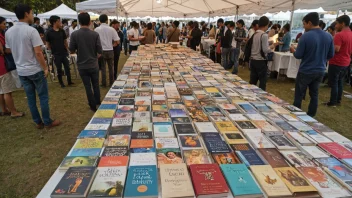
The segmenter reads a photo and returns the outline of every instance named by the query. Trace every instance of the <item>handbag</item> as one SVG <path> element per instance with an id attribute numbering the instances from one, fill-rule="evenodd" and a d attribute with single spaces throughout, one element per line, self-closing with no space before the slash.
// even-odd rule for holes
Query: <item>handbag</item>
<path id="1" fill-rule="evenodd" d="M 269 52 L 267 55 L 267 61 L 273 61 L 274 52 Z"/>
<path id="2" fill-rule="evenodd" d="M 15 70 L 16 70 L 16 65 L 14 60 L 12 54 L 6 54 L 4 55 L 5 63 L 5 67 L 8 73 L 9 72 Z"/>

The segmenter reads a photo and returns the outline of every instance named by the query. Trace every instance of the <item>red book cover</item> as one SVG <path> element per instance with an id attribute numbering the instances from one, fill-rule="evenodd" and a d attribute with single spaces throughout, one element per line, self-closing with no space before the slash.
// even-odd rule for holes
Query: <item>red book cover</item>
<path id="1" fill-rule="evenodd" d="M 328 143 L 319 143 L 318 145 L 323 149 L 335 157 L 339 159 L 341 159 L 352 158 L 352 152 L 351 152 L 344 147 L 339 144 L 335 142 L 330 142 Z"/>
<path id="2" fill-rule="evenodd" d="M 108 167 L 123 166 L 127 166 L 128 164 L 129 157 L 127 156 L 103 156 L 105 157 L 101 157 L 98 167 Z"/>
<path id="3" fill-rule="evenodd" d="M 229 189 L 224 178 L 218 165 L 216 164 L 193 164 L 189 166 L 193 185 L 195 190 L 196 196 L 202 195 L 221 194 L 225 194 L 229 193 Z"/>

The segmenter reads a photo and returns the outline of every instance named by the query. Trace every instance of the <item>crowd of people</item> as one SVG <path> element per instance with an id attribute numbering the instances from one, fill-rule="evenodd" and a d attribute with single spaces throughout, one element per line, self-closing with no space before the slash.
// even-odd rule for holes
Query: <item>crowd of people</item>
<path id="1" fill-rule="evenodd" d="M 43 53 L 43 49 L 51 51 L 57 72 L 58 80 L 61 87 L 66 87 L 64 76 L 67 80 L 67 86 L 73 86 L 70 72 L 69 53 L 77 53 L 77 68 L 84 85 L 89 106 L 92 111 L 96 111 L 101 102 L 99 78 L 101 72 L 101 86 L 112 85 L 117 78 L 119 69 L 118 64 L 120 55 L 123 50 L 126 55 L 138 49 L 138 45 L 175 42 L 180 43 L 186 42 L 187 47 L 197 50 L 203 36 L 216 39 L 216 49 L 217 59 L 226 70 L 232 69 L 232 74 L 238 74 L 239 59 L 249 62 L 250 72 L 250 84 L 257 85 L 258 81 L 261 89 L 266 90 L 266 85 L 268 70 L 268 63 L 272 58 L 273 51 L 291 52 L 298 59 L 302 59 L 296 79 L 294 102 L 295 107 L 301 108 L 302 101 L 306 96 L 306 91 L 309 87 L 310 102 L 307 114 L 314 117 L 317 111 L 319 86 L 325 74 L 327 64 L 329 60 L 328 74 L 331 91 L 331 97 L 329 102 L 325 103 L 329 107 L 339 105 L 341 101 L 344 79 L 349 69 L 352 51 L 352 36 L 350 18 L 345 15 L 341 16 L 324 32 L 318 13 L 309 13 L 302 20 L 305 32 L 296 39 L 298 43 L 297 47 L 291 46 L 290 25 L 271 24 L 270 20 L 265 16 L 253 21 L 248 32 L 243 20 L 233 21 L 224 21 L 221 17 L 217 22 L 217 27 L 208 25 L 204 22 L 190 21 L 186 24 L 182 24 L 178 21 L 157 23 L 131 22 L 129 28 L 125 22 L 121 24 L 116 20 L 109 20 L 107 15 L 103 14 L 99 16 L 99 22 L 93 22 L 88 13 L 79 13 L 78 18 L 78 25 L 76 19 L 69 25 L 68 21 L 57 16 L 51 16 L 49 20 L 50 26 L 40 25 L 40 20 L 33 16 L 32 8 L 24 4 L 18 4 L 15 9 L 15 13 L 19 21 L 14 27 L 6 27 L 6 18 L 0 17 L 0 100 L 1 116 L 22 117 L 25 113 L 17 111 L 11 94 L 16 88 L 11 71 L 16 70 L 27 97 L 28 105 L 33 119 L 38 129 L 55 127 L 62 123 L 58 120 L 52 119 L 50 115 L 49 100 L 47 77 L 49 75 L 48 66 Z M 38 110 L 36 102 L 37 94 L 40 100 L 41 116 Z M 109 85 L 105 73 L 108 73 Z"/>

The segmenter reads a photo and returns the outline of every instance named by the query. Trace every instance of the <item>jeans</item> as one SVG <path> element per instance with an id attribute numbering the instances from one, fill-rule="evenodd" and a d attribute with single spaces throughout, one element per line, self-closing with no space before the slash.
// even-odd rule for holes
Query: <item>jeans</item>
<path id="1" fill-rule="evenodd" d="M 27 98 L 28 105 L 32 116 L 33 121 L 37 124 L 41 124 L 42 122 L 46 126 L 50 125 L 52 123 L 52 119 L 50 117 L 49 100 L 48 87 L 47 80 L 44 75 L 44 74 L 43 70 L 33 75 L 27 76 L 19 76 L 21 82 L 24 88 Z M 42 116 L 42 119 L 41 117 L 38 110 L 36 102 L 36 91 L 39 97 L 39 98 Z"/>
<path id="2" fill-rule="evenodd" d="M 129 40 L 128 42 L 127 38 L 125 38 L 123 42 L 124 47 L 124 51 L 125 55 L 127 55 L 128 47 Z"/>
<path id="3" fill-rule="evenodd" d="M 333 65 L 329 65 L 328 72 L 328 76 L 329 82 L 331 86 L 330 103 L 336 105 L 336 104 L 341 102 L 343 90 L 343 86 L 345 82 L 344 79 L 348 69 L 348 66 L 341 66 Z"/>
<path id="4" fill-rule="evenodd" d="M 239 73 L 238 72 L 239 61 L 240 49 L 238 48 L 232 48 L 231 51 L 230 62 L 228 66 L 228 68 L 232 68 L 233 65 L 234 67 L 232 73 L 235 74 Z"/>
<path id="5" fill-rule="evenodd" d="M 258 79 L 259 81 L 259 88 L 260 88 L 265 91 L 266 90 L 267 72 L 268 68 L 267 63 L 265 60 L 251 60 L 250 63 L 250 84 L 257 85 Z"/>
<path id="6" fill-rule="evenodd" d="M 119 45 L 115 47 L 114 48 L 114 80 L 118 79 L 117 78 L 118 68 L 119 59 L 121 51 L 121 46 Z"/>
<path id="7" fill-rule="evenodd" d="M 222 48 L 221 53 L 221 64 L 224 68 L 225 70 L 227 69 L 231 69 L 229 68 L 228 67 L 228 66 L 230 58 L 231 52 L 231 48 Z"/>
<path id="8" fill-rule="evenodd" d="M 311 74 L 306 74 L 299 72 L 297 75 L 295 88 L 295 92 L 294 101 L 293 105 L 299 108 L 301 108 L 302 100 L 304 97 L 306 93 L 307 88 L 309 88 L 310 101 L 307 114 L 312 117 L 316 116 L 318 105 L 318 100 L 319 86 L 322 81 L 324 74 L 324 72 Z"/>
<path id="9" fill-rule="evenodd" d="M 60 84 L 62 85 L 64 84 L 62 79 L 63 73 L 62 69 L 62 65 L 64 65 L 65 75 L 66 73 L 67 79 L 68 84 L 71 84 L 72 82 L 71 78 L 69 62 L 68 57 L 68 55 L 53 55 L 54 57 L 54 62 L 57 68 L 58 78 Z"/>
<path id="10" fill-rule="evenodd" d="M 98 68 L 92 68 L 88 69 L 80 69 L 79 72 L 81 78 L 83 82 L 85 88 L 88 101 L 90 107 L 94 109 L 98 105 L 102 102 L 100 102 L 100 97 L 99 78 L 99 72 Z"/>
<path id="11" fill-rule="evenodd" d="M 130 44 L 129 49 L 129 54 L 133 53 L 131 52 L 137 50 L 138 50 L 138 45 L 136 46 L 131 46 Z"/>
<path id="12" fill-rule="evenodd" d="M 102 86 L 106 86 L 106 64 L 108 65 L 109 79 L 110 86 L 111 85 L 112 85 L 114 81 L 114 70 L 113 66 L 114 56 L 114 51 L 103 51 L 103 63 L 101 67 L 102 77 Z"/>

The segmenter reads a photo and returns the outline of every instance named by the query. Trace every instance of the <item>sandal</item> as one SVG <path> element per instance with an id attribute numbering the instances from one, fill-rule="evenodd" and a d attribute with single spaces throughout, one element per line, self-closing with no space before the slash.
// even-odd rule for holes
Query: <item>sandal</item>
<path id="1" fill-rule="evenodd" d="M 20 115 L 16 115 L 16 116 L 11 115 L 11 118 L 15 119 L 13 118 L 19 118 L 25 116 L 25 113 L 24 112 L 20 112 L 19 111 Z"/>
<path id="2" fill-rule="evenodd" d="M 11 114 L 11 112 L 0 112 L 0 117 L 3 116 L 10 116 Z"/>

